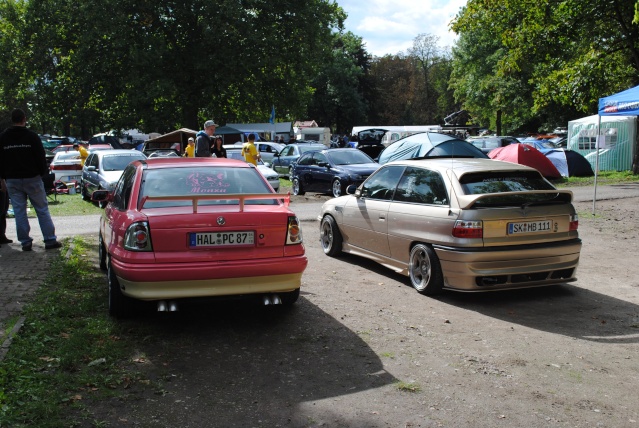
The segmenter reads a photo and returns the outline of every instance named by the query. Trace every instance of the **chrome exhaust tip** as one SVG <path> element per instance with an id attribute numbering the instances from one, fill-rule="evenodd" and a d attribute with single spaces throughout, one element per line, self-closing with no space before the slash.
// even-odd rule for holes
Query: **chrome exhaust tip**
<path id="1" fill-rule="evenodd" d="M 271 305 L 272 303 L 269 296 L 265 295 L 264 297 L 263 295 L 263 302 L 264 306 Z"/>
<path id="2" fill-rule="evenodd" d="M 175 301 L 171 301 L 170 303 L 169 301 L 169 306 L 168 310 L 171 312 L 175 312 L 178 311 L 178 306 L 176 302 Z"/>
<path id="3" fill-rule="evenodd" d="M 157 307 L 157 311 L 160 312 L 165 312 L 168 310 L 166 301 L 158 301 Z"/>
<path id="4" fill-rule="evenodd" d="M 272 304 L 277 305 L 281 305 L 282 303 L 281 298 L 276 294 L 275 293 L 272 297 Z"/>

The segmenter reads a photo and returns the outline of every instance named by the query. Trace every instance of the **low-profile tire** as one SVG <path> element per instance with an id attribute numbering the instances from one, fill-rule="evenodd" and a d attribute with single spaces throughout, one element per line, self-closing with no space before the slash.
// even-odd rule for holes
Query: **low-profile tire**
<path id="1" fill-rule="evenodd" d="M 298 299 L 300 294 L 300 290 L 299 288 L 291 292 L 281 293 L 280 295 L 281 301 L 283 306 L 290 306 L 294 304 Z"/>
<path id="2" fill-rule="evenodd" d="M 344 193 L 344 189 L 342 184 L 340 180 L 339 179 L 335 179 L 332 184 L 331 191 L 332 195 L 335 197 L 339 197 L 343 195 Z"/>
<path id="3" fill-rule="evenodd" d="M 119 282 L 112 268 L 112 264 L 109 257 L 107 264 L 108 292 L 108 307 L 110 315 L 116 317 L 124 317 L 130 314 L 132 303 L 132 299 L 124 295 L 121 290 Z"/>
<path id="4" fill-rule="evenodd" d="M 320 224 L 320 242 L 325 254 L 332 257 L 336 256 L 342 252 L 342 248 L 343 238 L 335 220 L 331 215 L 325 215 Z"/>
<path id="5" fill-rule="evenodd" d="M 443 277 L 440 262 L 434 250 L 425 244 L 417 244 L 411 249 L 409 259 L 409 264 L 408 268 L 411 285 L 420 293 L 426 295 L 435 295 L 441 292 L 443 288 Z"/>
<path id="6" fill-rule="evenodd" d="M 292 182 L 292 186 L 293 194 L 296 195 L 303 195 L 306 193 L 305 192 L 300 181 L 299 182 L 299 178 L 293 178 Z"/>
<path id="7" fill-rule="evenodd" d="M 293 167 L 291 166 L 289 166 L 288 171 L 288 176 L 289 180 L 292 180 L 293 174 Z"/>
<path id="8" fill-rule="evenodd" d="M 99 235 L 98 260 L 99 260 L 99 266 L 101 270 L 107 270 L 107 253 L 103 239 L 101 233 Z"/>

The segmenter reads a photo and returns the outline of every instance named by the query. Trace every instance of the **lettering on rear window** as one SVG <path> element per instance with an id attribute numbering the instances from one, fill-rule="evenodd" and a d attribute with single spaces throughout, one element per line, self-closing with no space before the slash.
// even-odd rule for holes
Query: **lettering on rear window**
<path id="1" fill-rule="evenodd" d="M 227 193 L 228 189 L 231 185 L 226 179 L 227 175 L 223 173 L 213 173 L 209 174 L 207 173 L 197 172 L 187 176 L 186 181 L 191 187 L 190 192 L 191 194 L 216 193 Z"/>

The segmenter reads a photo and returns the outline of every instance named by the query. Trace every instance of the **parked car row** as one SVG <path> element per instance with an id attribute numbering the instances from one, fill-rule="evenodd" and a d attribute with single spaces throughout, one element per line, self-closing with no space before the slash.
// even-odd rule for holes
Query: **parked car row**
<path id="1" fill-rule="evenodd" d="M 287 168 L 296 196 L 308 191 L 331 193 L 334 197 L 324 203 L 318 215 L 322 249 L 327 256 L 336 257 L 343 253 L 368 258 L 408 277 L 411 285 L 421 294 L 434 295 L 445 290 L 488 291 L 535 287 L 574 281 L 581 248 L 577 216 L 570 191 L 558 190 L 534 168 L 490 159 L 475 145 L 449 136 L 416 134 L 390 146 L 380 156 L 385 162 L 378 163 L 357 148 L 328 149 L 324 146 L 304 143 L 286 146 L 272 158 L 274 163 L 297 150 L 298 155 Z M 299 297 L 302 275 L 307 264 L 300 221 L 289 208 L 289 196 L 278 194 L 280 172 L 261 164 L 256 168 L 243 161 L 240 147 L 228 146 L 226 159 L 161 157 L 120 160 L 123 169 L 117 182 L 101 182 L 99 187 L 86 185 L 87 196 L 105 207 L 99 224 L 99 266 L 107 272 L 109 312 L 116 317 L 136 312 L 138 302 L 151 302 L 158 311 L 177 311 L 182 299 L 227 298 L 253 299 L 264 305 L 292 305 Z M 94 152 L 86 168 L 97 174 L 101 166 L 106 169 L 109 152 Z"/>

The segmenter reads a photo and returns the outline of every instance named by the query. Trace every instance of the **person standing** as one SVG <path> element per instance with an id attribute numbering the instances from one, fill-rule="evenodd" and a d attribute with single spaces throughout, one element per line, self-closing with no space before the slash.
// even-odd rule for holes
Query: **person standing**
<path id="1" fill-rule="evenodd" d="M 248 141 L 243 144 L 242 151 L 243 156 L 246 162 L 252 164 L 256 166 L 261 157 L 255 145 L 255 134 L 252 133 L 248 135 Z"/>
<path id="2" fill-rule="evenodd" d="M 0 178 L 0 244 L 8 244 L 14 242 L 6 237 L 6 218 L 8 210 L 9 204 L 9 200 L 4 180 Z"/>
<path id="3" fill-rule="evenodd" d="M 87 158 L 89 154 L 87 149 L 82 145 L 77 142 L 73 142 L 73 149 L 79 152 L 80 153 L 81 165 L 83 167 Z"/>
<path id="4" fill-rule="evenodd" d="M 33 239 L 29 236 L 30 232 L 30 226 L 27 214 L 27 199 L 30 201 L 36 212 L 46 249 L 60 248 L 62 244 L 57 241 L 54 225 L 50 215 L 42 176 L 48 173 L 45 152 L 40 138 L 37 134 L 26 127 L 26 114 L 20 109 L 14 109 L 11 114 L 12 125 L 0 134 L 0 178 L 5 179 L 8 194 L 13 207 L 16 225 L 17 237 L 21 244 L 23 251 L 31 251 Z"/>
<path id="5" fill-rule="evenodd" d="M 187 157 L 191 158 L 195 156 L 195 145 L 194 138 L 189 136 L 188 140 L 187 145 L 185 149 L 185 154 L 182 156 Z"/>
<path id="6" fill-rule="evenodd" d="M 204 124 L 204 130 L 199 131 L 196 136 L 195 145 L 195 157 L 211 157 L 211 152 L 210 148 L 211 146 L 211 137 L 214 135 L 217 125 L 214 120 L 207 120 Z"/>
<path id="7" fill-rule="evenodd" d="M 219 136 L 215 138 L 214 146 L 213 144 L 212 151 L 213 155 L 218 158 L 227 158 L 227 154 L 226 150 L 223 146 L 223 141 L 222 137 Z"/>

